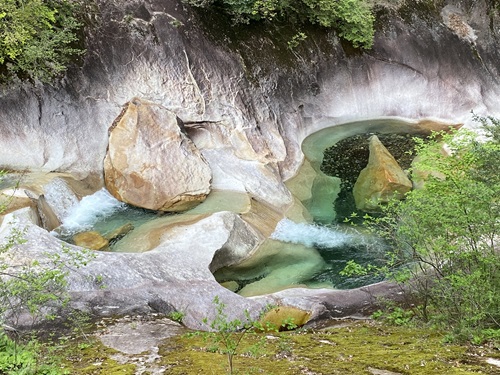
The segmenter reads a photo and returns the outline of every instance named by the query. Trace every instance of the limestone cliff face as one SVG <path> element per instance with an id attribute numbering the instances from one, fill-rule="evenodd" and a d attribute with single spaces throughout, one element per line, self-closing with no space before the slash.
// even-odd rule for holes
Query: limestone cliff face
<path id="1" fill-rule="evenodd" d="M 291 201 L 281 181 L 294 174 L 302 159 L 300 144 L 304 137 L 322 128 L 359 119 L 399 116 L 418 121 L 430 117 L 452 122 L 470 122 L 470 111 L 499 116 L 500 81 L 499 19 L 484 1 L 448 0 L 445 11 L 438 13 L 380 10 L 374 50 L 362 53 L 349 51 L 332 32 L 308 30 L 306 42 L 293 51 L 286 49 L 286 37 L 278 38 L 273 30 L 234 29 L 209 15 L 197 14 L 177 0 L 126 0 L 118 6 L 110 2 L 99 2 L 94 25 L 90 31 L 84 65 L 68 72 L 67 76 L 53 86 L 25 85 L 0 91 L 0 167 L 69 171 L 83 178 L 92 175 L 101 176 L 108 142 L 108 128 L 121 111 L 122 105 L 137 96 L 163 106 L 177 115 L 185 124 L 189 135 L 208 161 L 213 172 L 213 188 L 247 191 L 279 207 Z"/>

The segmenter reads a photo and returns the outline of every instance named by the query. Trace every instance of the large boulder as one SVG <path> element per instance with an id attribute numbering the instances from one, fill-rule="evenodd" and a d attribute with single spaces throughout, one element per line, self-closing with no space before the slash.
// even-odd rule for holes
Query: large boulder
<path id="1" fill-rule="evenodd" d="M 209 193 L 212 175 L 210 167 L 196 147 L 181 129 L 182 124 L 175 114 L 159 105 L 135 98 L 127 104 L 111 129 L 109 137 L 109 147 L 104 161 L 105 183 L 111 194 L 121 201 L 137 206 L 153 210 L 172 211 L 183 211 L 203 201 Z"/>
<path id="2" fill-rule="evenodd" d="M 388 202 L 391 198 L 396 198 L 400 199 L 412 188 L 412 184 L 397 162 L 380 141 L 375 134 L 370 138 L 369 149 L 369 159 L 368 164 L 361 172 L 354 186 L 353 191 L 356 206 L 359 210 L 370 211 L 377 210 L 380 203 Z"/>

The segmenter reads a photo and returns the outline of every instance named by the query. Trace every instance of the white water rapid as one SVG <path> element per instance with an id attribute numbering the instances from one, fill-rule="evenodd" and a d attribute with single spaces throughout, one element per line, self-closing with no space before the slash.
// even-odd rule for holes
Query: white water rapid
<path id="1" fill-rule="evenodd" d="M 271 238 L 279 241 L 305 245 L 308 247 L 314 247 L 314 246 L 330 248 L 341 246 L 352 241 L 354 236 L 343 232 L 338 229 L 314 224 L 302 223 L 296 223 L 288 219 L 283 219 L 278 224 Z"/>
<path id="2" fill-rule="evenodd" d="M 58 230 L 59 234 L 66 235 L 72 234 L 83 231 L 90 230 L 96 222 L 126 208 L 125 203 L 121 202 L 116 199 L 104 188 L 101 189 L 93 194 L 83 197 L 77 205 L 73 206 L 68 215 L 62 220 L 62 224 Z"/>

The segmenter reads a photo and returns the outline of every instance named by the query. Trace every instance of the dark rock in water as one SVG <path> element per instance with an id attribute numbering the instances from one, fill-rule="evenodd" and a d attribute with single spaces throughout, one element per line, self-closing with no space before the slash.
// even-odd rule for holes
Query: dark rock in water
<path id="1" fill-rule="evenodd" d="M 132 223 L 128 223 L 119 227 L 111 232 L 106 234 L 104 238 L 108 240 L 110 245 L 118 241 L 134 229 L 134 227 Z"/>
<path id="2" fill-rule="evenodd" d="M 351 191 L 361 171 L 368 164 L 369 156 L 369 138 L 375 134 L 371 133 L 369 134 L 361 134 L 349 137 L 342 140 L 325 150 L 321 169 L 326 175 L 338 177 L 342 180 L 342 188 Z M 416 135 L 404 134 L 376 134 L 380 141 L 403 169 L 409 168 L 414 156 L 409 153 L 414 150 L 416 144 L 413 138 Z M 425 138 L 423 135 L 418 138 Z"/>

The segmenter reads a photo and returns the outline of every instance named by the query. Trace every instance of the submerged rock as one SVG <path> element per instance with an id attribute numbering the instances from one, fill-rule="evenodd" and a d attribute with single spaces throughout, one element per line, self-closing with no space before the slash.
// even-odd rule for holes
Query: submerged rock
<path id="1" fill-rule="evenodd" d="M 103 250 L 109 246 L 109 241 L 105 238 L 99 233 L 95 231 L 87 231 L 76 234 L 73 238 L 73 241 L 75 245 L 79 246 L 93 250 Z"/>
<path id="2" fill-rule="evenodd" d="M 121 239 L 122 238 L 134 229 L 134 225 L 131 223 L 127 223 L 117 228 L 111 232 L 106 234 L 104 237 L 105 238 L 111 243 L 111 242 L 115 242 Z"/>
<path id="3" fill-rule="evenodd" d="M 108 151 L 104 163 L 105 184 L 110 193 L 121 201 L 143 208 L 166 211 L 181 211 L 191 208 L 204 200 L 209 193 L 212 175 L 210 167 L 194 144 L 181 130 L 181 122 L 174 113 L 159 105 L 135 98 L 127 104 L 126 108 L 110 131 Z"/>
<path id="4" fill-rule="evenodd" d="M 228 281 L 220 283 L 220 285 L 229 290 L 232 292 L 236 292 L 239 288 L 240 290 L 240 285 L 235 281 Z"/>
<path id="5" fill-rule="evenodd" d="M 369 150 L 370 153 L 368 165 L 361 172 L 353 188 L 353 193 L 357 208 L 361 210 L 368 211 L 377 210 L 380 203 L 388 202 L 391 198 L 402 198 L 406 192 L 411 190 L 412 184 L 397 162 L 380 141 L 376 135 L 370 138 Z"/>

